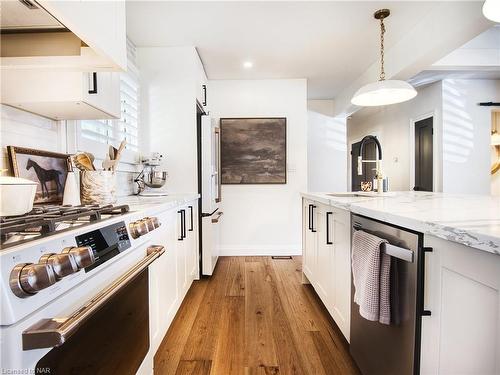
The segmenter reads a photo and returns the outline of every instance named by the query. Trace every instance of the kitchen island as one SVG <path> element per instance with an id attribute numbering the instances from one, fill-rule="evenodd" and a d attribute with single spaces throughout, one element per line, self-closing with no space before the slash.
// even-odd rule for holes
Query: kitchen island
<path id="1" fill-rule="evenodd" d="M 327 193 L 302 193 L 303 197 L 372 218 L 400 226 L 450 241 L 456 242 L 467 246 L 500 255 L 500 197 L 426 192 L 412 192 L 369 193 L 365 196 L 350 196 L 345 193 L 335 193 L 335 197 Z"/>
<path id="2" fill-rule="evenodd" d="M 303 209 L 303 265 L 304 281 L 311 283 L 347 339 L 350 340 L 351 292 L 351 214 L 359 215 L 420 233 L 423 239 L 420 251 L 427 249 L 419 278 L 423 286 L 423 301 L 418 302 L 427 313 L 421 315 L 421 335 L 420 374 L 500 374 L 500 257 L 500 198 L 495 197 L 422 192 L 391 192 L 387 193 L 302 193 Z"/>

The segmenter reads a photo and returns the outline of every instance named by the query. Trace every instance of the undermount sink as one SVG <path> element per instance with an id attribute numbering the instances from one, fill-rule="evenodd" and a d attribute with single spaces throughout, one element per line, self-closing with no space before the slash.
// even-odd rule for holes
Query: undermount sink
<path id="1" fill-rule="evenodd" d="M 334 197 L 376 197 L 372 194 L 368 193 L 369 194 L 357 193 L 327 193 L 326 195 Z"/>
<path id="2" fill-rule="evenodd" d="M 371 191 L 367 192 L 363 192 L 361 191 L 359 192 L 345 192 L 331 193 L 327 193 L 326 195 L 334 197 L 360 197 L 369 198 L 384 197 L 393 196 L 396 194 L 393 192 L 388 192 L 380 193 Z"/>

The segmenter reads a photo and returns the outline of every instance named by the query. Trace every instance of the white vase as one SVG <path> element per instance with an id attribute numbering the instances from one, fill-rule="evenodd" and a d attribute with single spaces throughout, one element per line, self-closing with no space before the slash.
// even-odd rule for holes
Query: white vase
<path id="1" fill-rule="evenodd" d="M 76 178 L 75 172 L 68 172 L 65 185 L 63 197 L 63 205 L 77 206 L 81 204 L 80 197 L 80 190 Z"/>

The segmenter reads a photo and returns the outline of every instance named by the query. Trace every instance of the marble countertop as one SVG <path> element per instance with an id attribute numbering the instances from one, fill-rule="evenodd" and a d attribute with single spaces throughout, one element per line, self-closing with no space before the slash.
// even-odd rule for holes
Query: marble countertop
<path id="1" fill-rule="evenodd" d="M 311 199 L 369 217 L 411 229 L 492 253 L 500 255 L 500 197 L 421 192 L 394 192 L 378 194 L 373 192 L 370 196 L 331 196 L 326 193 L 312 193 L 302 193 L 303 197 Z"/>
<path id="2" fill-rule="evenodd" d="M 171 194 L 164 196 L 137 196 L 137 195 L 122 197 L 118 198 L 117 204 L 127 204 L 130 208 L 131 211 L 139 211 L 158 212 L 167 210 L 181 205 L 188 202 L 198 199 L 200 195 L 195 193 L 187 193 L 185 194 Z"/>

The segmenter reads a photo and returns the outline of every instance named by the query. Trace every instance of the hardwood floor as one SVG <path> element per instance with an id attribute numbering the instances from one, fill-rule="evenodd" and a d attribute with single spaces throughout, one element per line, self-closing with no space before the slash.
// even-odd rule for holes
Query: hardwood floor
<path id="1" fill-rule="evenodd" d="M 301 257 L 296 257 L 292 260 L 274 260 L 269 257 L 221 257 L 215 273 L 211 278 L 194 282 L 155 356 L 154 365 L 156 375 L 165 374 L 258 375 L 309 374 L 313 375 L 360 374 L 349 353 L 347 343 L 310 285 L 301 285 Z"/>

